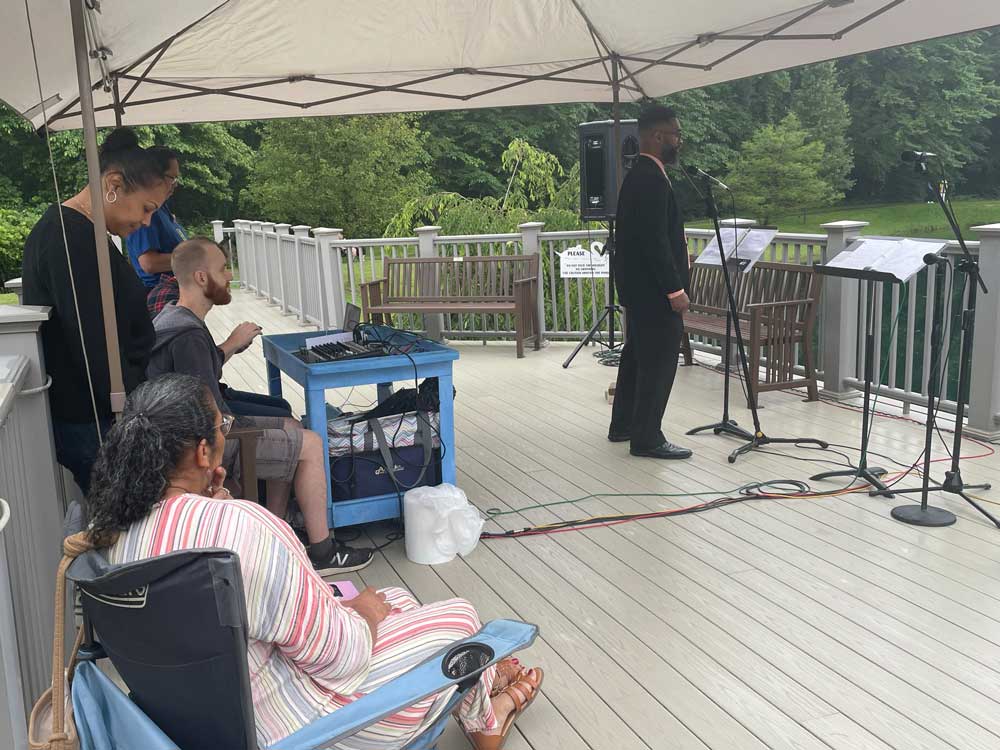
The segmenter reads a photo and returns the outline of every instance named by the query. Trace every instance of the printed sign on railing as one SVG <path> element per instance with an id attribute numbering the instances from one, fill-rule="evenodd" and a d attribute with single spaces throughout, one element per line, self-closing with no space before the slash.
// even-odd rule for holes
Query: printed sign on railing
<path id="1" fill-rule="evenodd" d="M 558 253 L 560 260 L 560 278 L 609 278 L 609 255 L 602 254 L 603 244 L 596 241 L 591 243 L 590 250 L 580 245 L 569 247 L 565 251 Z"/>

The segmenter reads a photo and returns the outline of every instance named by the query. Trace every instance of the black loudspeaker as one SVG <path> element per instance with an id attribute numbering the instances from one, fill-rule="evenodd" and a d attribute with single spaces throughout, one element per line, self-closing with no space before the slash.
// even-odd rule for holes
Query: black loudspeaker
<path id="1" fill-rule="evenodd" d="M 614 121 L 607 120 L 580 124 L 578 128 L 580 151 L 580 211 L 582 219 L 594 221 L 613 219 L 616 213 L 618 186 L 633 164 L 639 153 L 638 129 L 636 120 L 619 121 L 619 133 L 621 141 L 621 162 L 616 161 L 614 142 Z"/>

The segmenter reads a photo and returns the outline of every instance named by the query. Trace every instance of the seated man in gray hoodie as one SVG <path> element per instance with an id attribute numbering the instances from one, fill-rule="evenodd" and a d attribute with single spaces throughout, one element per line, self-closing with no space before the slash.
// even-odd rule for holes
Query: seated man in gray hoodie
<path id="1" fill-rule="evenodd" d="M 166 306 L 153 321 L 157 337 L 146 374 L 151 379 L 168 372 L 191 374 L 201 379 L 211 391 L 222 414 L 232 414 L 219 388 L 223 365 L 232 354 L 247 348 L 261 330 L 253 323 L 242 322 L 221 346 L 216 345 L 204 320 L 215 304 L 227 304 L 232 300 L 228 285 L 232 278 L 225 253 L 214 241 L 197 236 L 180 244 L 173 250 L 171 264 L 180 289 L 179 300 Z M 319 435 L 304 428 L 300 422 L 289 417 L 237 416 L 236 426 L 264 429 L 257 443 L 256 459 L 258 476 L 267 481 L 267 506 L 278 517 L 284 517 L 293 484 L 297 502 L 304 516 L 309 543 L 306 548 L 315 568 L 321 572 L 350 572 L 366 567 L 374 557 L 372 549 L 355 549 L 334 541 L 327 525 L 327 489 L 322 442 Z M 224 466 L 231 467 L 235 460 L 236 440 L 226 444 Z"/>

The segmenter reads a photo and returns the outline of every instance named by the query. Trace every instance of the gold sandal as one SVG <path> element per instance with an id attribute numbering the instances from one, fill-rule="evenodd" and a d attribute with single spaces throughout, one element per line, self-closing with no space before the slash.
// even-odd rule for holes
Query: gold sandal
<path id="1" fill-rule="evenodd" d="M 509 695 L 515 707 L 506 718 L 499 734 L 489 734 L 481 732 L 464 732 L 476 750 L 501 750 L 516 719 L 528 708 L 538 695 L 544 678 L 544 671 L 540 668 L 522 670 L 513 684 L 509 685 L 500 692 Z M 535 680 L 530 679 L 531 672 L 535 674 Z"/>
<path id="2" fill-rule="evenodd" d="M 496 678 L 490 696 L 492 698 L 497 696 L 505 689 L 516 681 L 525 670 L 517 658 L 513 657 L 507 657 L 496 664 Z"/>

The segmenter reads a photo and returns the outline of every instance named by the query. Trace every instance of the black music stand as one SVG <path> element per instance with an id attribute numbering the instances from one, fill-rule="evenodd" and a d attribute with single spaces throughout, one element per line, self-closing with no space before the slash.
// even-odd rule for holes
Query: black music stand
<path id="1" fill-rule="evenodd" d="M 867 292 L 865 327 L 866 331 L 864 353 L 864 395 L 862 417 L 862 431 L 859 460 L 857 466 L 850 469 L 820 473 L 809 478 L 814 481 L 837 477 L 855 477 L 866 481 L 873 489 L 871 495 L 881 494 L 892 498 L 892 492 L 879 478 L 887 473 L 885 469 L 868 466 L 868 451 L 871 425 L 873 418 L 871 411 L 871 394 L 875 368 L 876 282 L 902 283 L 900 279 L 890 273 L 866 269 L 855 269 L 816 265 L 815 271 L 823 275 L 857 280 L 865 283 Z"/>

